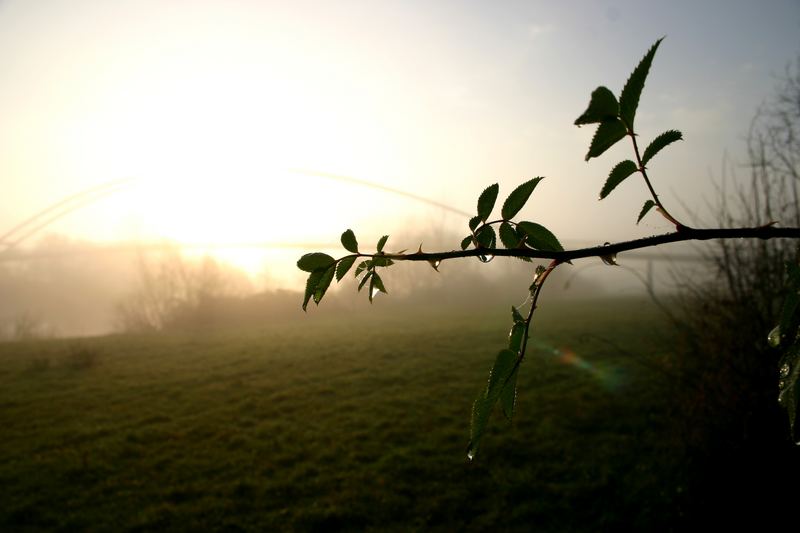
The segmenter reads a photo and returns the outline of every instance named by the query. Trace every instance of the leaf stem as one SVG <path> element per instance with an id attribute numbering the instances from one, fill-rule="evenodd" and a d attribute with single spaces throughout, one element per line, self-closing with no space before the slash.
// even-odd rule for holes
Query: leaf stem
<path id="1" fill-rule="evenodd" d="M 675 219 L 668 211 L 661 202 L 648 176 L 640 154 L 635 132 L 630 128 L 628 128 L 628 133 L 631 138 L 638 168 L 655 203 L 665 217 L 676 225 L 677 230 L 682 231 L 689 228 Z"/>

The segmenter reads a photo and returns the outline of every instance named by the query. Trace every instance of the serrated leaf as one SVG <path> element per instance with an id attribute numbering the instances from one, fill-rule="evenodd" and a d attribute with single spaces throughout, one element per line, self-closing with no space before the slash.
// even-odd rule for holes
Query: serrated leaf
<path id="1" fill-rule="evenodd" d="M 336 267 L 336 276 L 337 282 L 340 282 L 350 269 L 356 260 L 356 256 L 349 256 L 341 259 L 338 263 Z"/>
<path id="2" fill-rule="evenodd" d="M 311 272 L 307 280 L 306 285 L 304 298 L 302 308 L 305 312 L 309 302 L 314 294 L 320 280 L 327 270 L 322 269 Z"/>
<path id="3" fill-rule="evenodd" d="M 543 178 L 541 177 L 536 177 L 522 184 L 512 191 L 505 201 L 503 205 L 501 213 L 504 220 L 510 220 L 523 208 L 536 186 Z"/>
<path id="4" fill-rule="evenodd" d="M 591 142 L 590 147 L 585 159 L 587 161 L 593 157 L 597 157 L 603 153 L 626 135 L 627 131 L 624 124 L 619 120 L 602 122 L 597 128 Z"/>
<path id="5" fill-rule="evenodd" d="M 513 249 L 518 248 L 520 240 L 519 239 L 516 232 L 508 222 L 504 222 L 500 224 L 499 233 L 500 239 L 504 246 L 509 249 Z"/>
<path id="6" fill-rule="evenodd" d="M 357 277 L 365 270 L 371 269 L 372 263 L 370 260 L 364 260 L 357 266 L 354 274 L 356 278 Z"/>
<path id="7" fill-rule="evenodd" d="M 660 150 L 672 143 L 683 139 L 680 131 L 676 130 L 669 130 L 664 132 L 655 138 L 647 147 L 644 152 L 642 159 L 642 166 L 646 165 Z"/>
<path id="8" fill-rule="evenodd" d="M 638 170 L 636 163 L 630 160 L 626 160 L 617 164 L 611 171 L 600 193 L 600 199 L 604 199 L 619 184 L 632 174 Z"/>
<path id="9" fill-rule="evenodd" d="M 514 323 L 524 322 L 525 320 L 524 318 L 516 307 L 512 306 L 512 316 Z"/>
<path id="10" fill-rule="evenodd" d="M 619 101 L 620 111 L 620 116 L 629 129 L 633 130 L 634 120 L 640 97 L 642 91 L 654 56 L 663 38 L 657 40 L 653 46 L 648 51 L 631 74 L 622 90 Z"/>
<path id="11" fill-rule="evenodd" d="M 331 265 L 328 269 L 326 269 L 320 279 L 314 292 L 314 303 L 319 304 L 330 285 L 334 277 L 336 268 L 335 265 Z"/>
<path id="12" fill-rule="evenodd" d="M 466 250 L 472 243 L 472 237 L 471 235 L 466 237 L 462 240 L 460 245 L 462 250 Z"/>
<path id="13" fill-rule="evenodd" d="M 619 115 L 619 105 L 615 96 L 608 88 L 601 86 L 592 92 L 590 102 L 586 111 L 575 121 L 575 125 L 592 124 L 616 119 Z"/>
<path id="14" fill-rule="evenodd" d="M 382 252 L 385 245 L 389 237 L 388 235 L 383 235 L 379 240 L 377 244 L 377 250 L 379 253 Z"/>
<path id="15" fill-rule="evenodd" d="M 351 229 L 347 229 L 341 236 L 341 242 L 344 248 L 349 251 L 353 253 L 358 253 L 358 244 L 354 233 Z"/>
<path id="16" fill-rule="evenodd" d="M 309 253 L 302 256 L 297 263 L 297 267 L 302 270 L 308 272 L 312 272 L 319 269 L 325 269 L 335 262 L 334 258 L 324 253 L 314 252 L 316 253 Z"/>
<path id="17" fill-rule="evenodd" d="M 640 222 L 649 211 L 651 209 L 656 205 L 654 201 L 652 200 L 647 200 L 643 206 L 643 207 L 639 215 L 637 220 L 637 224 Z"/>
<path id="18" fill-rule="evenodd" d="M 473 404 L 471 422 L 470 441 L 468 447 L 468 456 L 471 460 L 477 452 L 478 446 L 486 428 L 490 416 L 504 386 L 508 381 L 515 368 L 517 355 L 513 352 L 506 349 L 499 352 L 492 368 L 486 388 L 480 393 Z"/>
<path id="19" fill-rule="evenodd" d="M 374 271 L 373 270 L 369 270 L 363 277 L 360 282 L 358 286 L 358 291 L 360 292 L 361 290 L 370 278 L 374 275 Z"/>
<path id="20" fill-rule="evenodd" d="M 496 244 L 496 234 L 493 226 L 485 225 L 480 228 L 476 234 L 476 239 L 481 247 L 486 248 L 495 248 Z"/>
<path id="21" fill-rule="evenodd" d="M 387 293 L 381 278 L 377 273 L 373 273 L 370 283 L 369 300 L 371 302 L 378 291 L 385 293 Z"/>
<path id="22" fill-rule="evenodd" d="M 490 215 L 494 207 L 499 191 L 499 184 L 493 184 L 485 189 L 479 196 L 477 204 L 477 213 L 480 220 L 485 222 Z"/>
<path id="23" fill-rule="evenodd" d="M 524 221 L 519 223 L 517 227 L 524 232 L 526 239 L 526 243 L 533 248 L 545 251 L 563 251 L 563 247 L 553 233 L 543 226 L 532 222 Z"/>
<path id="24" fill-rule="evenodd" d="M 471 231 L 475 231 L 476 228 L 480 225 L 481 221 L 481 217 L 478 215 L 476 215 L 469 220 L 469 227 Z"/>
<path id="25" fill-rule="evenodd" d="M 393 265 L 394 261 L 384 256 L 375 256 L 372 260 L 372 265 L 379 267 L 387 267 Z"/>

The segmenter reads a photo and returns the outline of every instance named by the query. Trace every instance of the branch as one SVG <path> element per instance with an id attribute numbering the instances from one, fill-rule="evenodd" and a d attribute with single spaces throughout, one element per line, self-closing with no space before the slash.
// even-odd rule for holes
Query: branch
<path id="1" fill-rule="evenodd" d="M 549 259 L 563 262 L 590 257 L 600 257 L 638 249 L 648 248 L 670 243 L 700 240 L 754 238 L 764 239 L 783 238 L 800 239 L 800 227 L 777 227 L 767 225 L 756 227 L 698 229 L 683 227 L 680 231 L 606 245 L 562 251 L 547 251 L 524 248 L 509 249 L 503 248 L 479 248 L 467 250 L 456 250 L 448 252 L 420 252 L 409 254 L 357 254 L 363 257 L 383 257 L 388 259 L 406 261 L 424 261 L 433 262 L 448 259 L 493 255 L 498 256 Z"/>

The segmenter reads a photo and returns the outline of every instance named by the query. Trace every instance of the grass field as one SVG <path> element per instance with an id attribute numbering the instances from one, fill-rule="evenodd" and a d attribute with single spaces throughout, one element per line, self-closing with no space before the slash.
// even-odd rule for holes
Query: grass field
<path id="1" fill-rule="evenodd" d="M 645 301 L 623 300 L 543 307 L 535 327 L 532 349 L 521 371 L 518 415 L 511 425 L 496 412 L 476 462 L 466 461 L 470 407 L 509 328 L 510 313 L 506 309 L 475 313 L 435 310 L 358 313 L 346 316 L 316 312 L 303 319 L 245 331 L 44 341 L 0 344 L 0 530 L 310 530 L 539 530 L 543 531 L 661 529 L 680 513 L 684 482 L 682 459 L 671 444 L 659 374 L 652 366 L 667 354 L 658 315 Z"/>

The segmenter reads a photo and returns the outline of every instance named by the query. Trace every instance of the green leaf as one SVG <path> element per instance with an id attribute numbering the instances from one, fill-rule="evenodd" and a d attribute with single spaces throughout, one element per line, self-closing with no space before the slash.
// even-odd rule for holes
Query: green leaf
<path id="1" fill-rule="evenodd" d="M 470 230 L 474 232 L 475 230 L 481 222 L 481 218 L 478 214 L 469 220 L 469 226 Z"/>
<path id="2" fill-rule="evenodd" d="M 477 213 L 481 220 L 485 222 L 493 210 L 499 191 L 499 184 L 494 184 L 486 188 L 480 195 L 477 204 Z"/>
<path id="3" fill-rule="evenodd" d="M 388 235 L 383 235 L 379 240 L 377 244 L 377 250 L 378 252 L 382 252 L 385 245 L 389 237 Z"/>
<path id="4" fill-rule="evenodd" d="M 478 396 L 473 404 L 471 423 L 470 441 L 468 447 L 468 458 L 472 459 L 476 454 L 480 440 L 484 433 L 490 416 L 503 388 L 508 381 L 515 368 L 517 356 L 513 351 L 505 349 L 499 352 L 489 376 L 487 386 Z"/>
<path id="5" fill-rule="evenodd" d="M 312 272 L 319 269 L 325 269 L 335 262 L 334 258 L 326 254 L 317 252 L 318 253 L 311 253 L 303 255 L 297 262 L 297 267 L 302 270 L 308 272 Z"/>
<path id="6" fill-rule="evenodd" d="M 369 301 L 371 302 L 378 291 L 385 293 L 387 293 L 381 278 L 377 273 L 373 273 L 370 284 Z"/>
<path id="7" fill-rule="evenodd" d="M 348 256 L 341 259 L 338 263 L 336 267 L 336 276 L 337 282 L 340 282 L 350 269 L 356 260 L 356 256 Z"/>
<path id="8" fill-rule="evenodd" d="M 335 273 L 336 268 L 335 265 L 331 265 L 328 269 L 326 269 L 320 279 L 314 292 L 314 300 L 316 304 L 319 304 L 330 285 Z"/>
<path id="9" fill-rule="evenodd" d="M 514 370 L 501 392 L 500 401 L 503 411 L 505 417 L 510 421 L 512 420 L 514 415 L 517 396 L 517 378 L 518 370 Z"/>
<path id="10" fill-rule="evenodd" d="M 368 260 L 364 260 L 357 266 L 354 274 L 356 278 L 357 277 L 365 270 L 371 269 L 372 265 L 372 261 Z"/>
<path id="11" fill-rule="evenodd" d="M 604 198 L 625 179 L 638 170 L 636 163 L 630 160 L 626 160 L 617 164 L 611 171 L 600 193 L 600 199 Z"/>
<path id="12" fill-rule="evenodd" d="M 518 228 L 522 230 L 526 236 L 526 243 L 533 248 L 545 251 L 563 251 L 563 247 L 553 233 L 543 226 L 533 222 L 523 221 L 518 224 Z"/>
<path id="13" fill-rule="evenodd" d="M 800 435 L 798 435 L 800 427 L 800 344 L 796 339 L 793 344 L 779 362 L 779 391 L 778 402 L 786 411 L 789 418 L 790 431 L 792 438 L 795 443 L 800 443 Z"/>
<path id="14" fill-rule="evenodd" d="M 372 266 L 382 267 L 386 267 L 390 266 L 394 264 L 393 260 L 390 259 L 384 256 L 378 256 L 373 257 L 372 262 Z"/>
<path id="15" fill-rule="evenodd" d="M 585 159 L 587 161 L 593 157 L 597 157 L 603 153 L 626 135 L 627 131 L 624 124 L 619 120 L 602 122 L 598 127 L 591 142 L 590 147 Z"/>
<path id="16" fill-rule="evenodd" d="M 592 92 L 590 102 L 586 111 L 575 121 L 575 125 L 592 124 L 616 119 L 619 115 L 619 105 L 615 96 L 608 88 L 601 86 Z"/>
<path id="17" fill-rule="evenodd" d="M 499 229 L 499 234 L 501 241 L 506 248 L 510 249 L 514 249 L 519 247 L 520 240 L 516 232 L 508 222 L 502 222 Z"/>
<path id="18" fill-rule="evenodd" d="M 374 270 L 369 270 L 363 277 L 360 282 L 358 286 L 358 291 L 360 292 L 361 290 L 367 282 L 374 274 Z"/>
<path id="19" fill-rule="evenodd" d="M 654 56 L 663 38 L 657 40 L 641 60 L 628 79 L 621 93 L 619 101 L 620 111 L 620 117 L 631 131 L 633 131 L 634 120 L 640 97 L 642 91 Z"/>
<path id="20" fill-rule="evenodd" d="M 524 321 L 520 322 L 516 321 L 509 332 L 508 345 L 508 349 L 517 354 L 520 352 L 526 332 L 526 325 Z"/>
<path id="21" fill-rule="evenodd" d="M 349 251 L 353 253 L 358 253 L 358 244 L 354 233 L 351 229 L 347 229 L 341 236 L 341 241 L 344 248 Z"/>
<path id="22" fill-rule="evenodd" d="M 639 215 L 637 220 L 637 224 L 640 222 L 649 211 L 651 209 L 656 205 L 654 201 L 652 200 L 647 200 L 643 206 L 643 207 Z"/>
<path id="23" fill-rule="evenodd" d="M 522 209 L 537 185 L 543 178 L 541 177 L 536 177 L 518 186 L 506 199 L 502 207 L 502 218 L 505 220 L 510 220 Z"/>
<path id="24" fill-rule="evenodd" d="M 652 157 L 665 147 L 674 142 L 682 140 L 682 135 L 680 131 L 674 130 L 668 130 L 655 138 L 647 147 L 644 152 L 642 159 L 642 166 L 646 165 Z"/>
<path id="25" fill-rule="evenodd" d="M 495 248 L 496 244 L 496 234 L 493 226 L 485 225 L 480 228 L 476 234 L 476 238 L 480 246 L 484 248 Z"/>
<path id="26" fill-rule="evenodd" d="M 314 294 L 320 280 L 327 270 L 324 269 L 320 269 L 310 273 L 306 283 L 305 294 L 302 309 L 306 311 L 308 303 Z"/>
<path id="27" fill-rule="evenodd" d="M 524 322 L 525 320 L 524 318 L 516 307 L 512 306 L 512 316 L 514 323 Z"/>
<path id="28" fill-rule="evenodd" d="M 462 250 L 465 250 L 471 245 L 472 241 L 472 237 L 473 236 L 469 235 L 462 240 L 460 245 Z"/>

